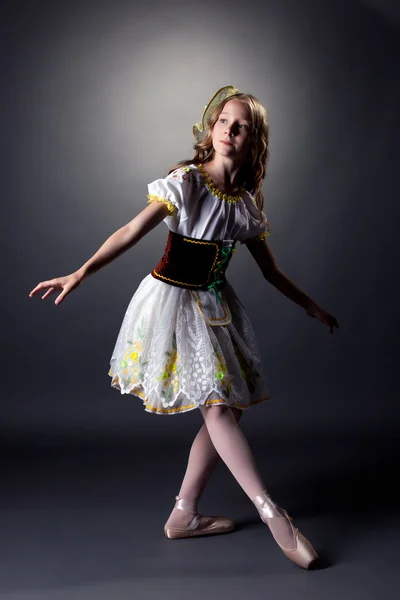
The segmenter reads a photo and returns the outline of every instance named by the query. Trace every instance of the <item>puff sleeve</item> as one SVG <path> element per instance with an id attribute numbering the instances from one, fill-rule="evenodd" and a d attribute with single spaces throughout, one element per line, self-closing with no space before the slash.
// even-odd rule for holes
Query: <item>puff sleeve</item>
<path id="1" fill-rule="evenodd" d="M 188 184 L 187 169 L 183 168 L 179 168 L 172 172 L 164 178 L 158 179 L 148 184 L 147 202 L 159 201 L 164 203 L 168 206 L 169 212 L 164 221 L 179 221 L 187 218 L 185 207 L 187 200 L 187 196 L 190 190 Z"/>
<path id="2" fill-rule="evenodd" d="M 248 195 L 249 200 L 246 202 L 247 210 L 247 220 L 245 228 L 241 236 L 238 238 L 241 244 L 245 244 L 251 240 L 257 239 L 262 240 L 270 236 L 270 225 L 268 219 L 263 211 L 260 212 L 253 197 L 249 194 Z"/>

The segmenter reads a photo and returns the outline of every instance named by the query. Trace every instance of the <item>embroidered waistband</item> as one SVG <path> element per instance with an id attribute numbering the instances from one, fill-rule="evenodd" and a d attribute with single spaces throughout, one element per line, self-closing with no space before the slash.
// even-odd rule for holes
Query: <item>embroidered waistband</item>
<path id="1" fill-rule="evenodd" d="M 170 230 L 163 256 L 151 273 L 152 276 L 169 284 L 193 290 L 207 290 L 214 289 L 218 298 L 220 296 L 218 292 L 226 283 L 225 273 L 235 249 L 235 241 L 225 240 L 203 240 L 175 233 Z"/>

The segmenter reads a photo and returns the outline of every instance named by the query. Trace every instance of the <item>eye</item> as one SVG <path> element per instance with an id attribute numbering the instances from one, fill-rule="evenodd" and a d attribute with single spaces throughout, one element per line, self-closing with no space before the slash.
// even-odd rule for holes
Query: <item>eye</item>
<path id="1" fill-rule="evenodd" d="M 221 118 L 220 121 L 223 122 L 221 121 L 226 121 L 226 119 Z"/>
<path id="2" fill-rule="evenodd" d="M 239 128 L 240 127 L 248 129 L 248 126 L 244 124 L 239 124 Z"/>

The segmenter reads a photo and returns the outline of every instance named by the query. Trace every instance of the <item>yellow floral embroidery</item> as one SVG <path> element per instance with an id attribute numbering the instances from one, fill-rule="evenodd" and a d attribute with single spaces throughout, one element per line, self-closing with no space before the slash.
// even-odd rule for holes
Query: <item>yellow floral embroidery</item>
<path id="1" fill-rule="evenodd" d="M 196 184 L 196 181 L 193 173 L 191 168 L 189 167 L 182 167 L 177 169 L 170 174 L 171 178 L 177 180 L 182 183 L 183 180 L 186 180 L 191 183 Z"/>
<path id="2" fill-rule="evenodd" d="M 141 341 L 140 340 L 136 340 L 132 345 L 133 349 L 134 349 L 138 352 L 142 352 L 143 348 L 143 345 Z"/>
<path id="3" fill-rule="evenodd" d="M 126 387 L 140 383 L 144 380 L 144 369 L 148 361 L 144 361 L 142 356 L 143 346 L 142 340 L 144 335 L 144 325 L 143 320 L 138 324 L 137 334 L 140 339 L 133 341 L 128 339 L 126 342 L 126 347 L 120 365 L 123 373 L 120 372 L 120 377 Z"/>
<path id="4" fill-rule="evenodd" d="M 159 380 L 164 381 L 163 388 L 161 391 L 162 396 L 168 401 L 172 401 L 172 395 L 179 390 L 180 380 L 179 378 L 180 370 L 177 365 L 178 357 L 176 342 L 176 335 L 174 331 L 172 342 L 172 349 L 166 352 L 167 359 L 164 365 L 164 369 L 158 378 Z"/>

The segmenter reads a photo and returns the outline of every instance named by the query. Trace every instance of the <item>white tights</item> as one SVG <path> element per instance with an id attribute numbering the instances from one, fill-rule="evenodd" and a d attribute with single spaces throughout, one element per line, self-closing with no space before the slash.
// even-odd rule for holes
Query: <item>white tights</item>
<path id="1" fill-rule="evenodd" d="M 213 471 L 221 458 L 252 502 L 256 495 L 260 494 L 266 487 L 257 468 L 254 457 L 247 441 L 238 424 L 242 411 L 223 406 L 199 407 L 205 422 L 194 440 L 191 448 L 186 472 L 178 495 L 183 499 L 193 501 L 195 509 Z M 194 516 L 174 508 L 167 522 L 171 526 L 185 526 Z M 206 526 L 210 519 L 203 517 L 201 526 Z"/>

